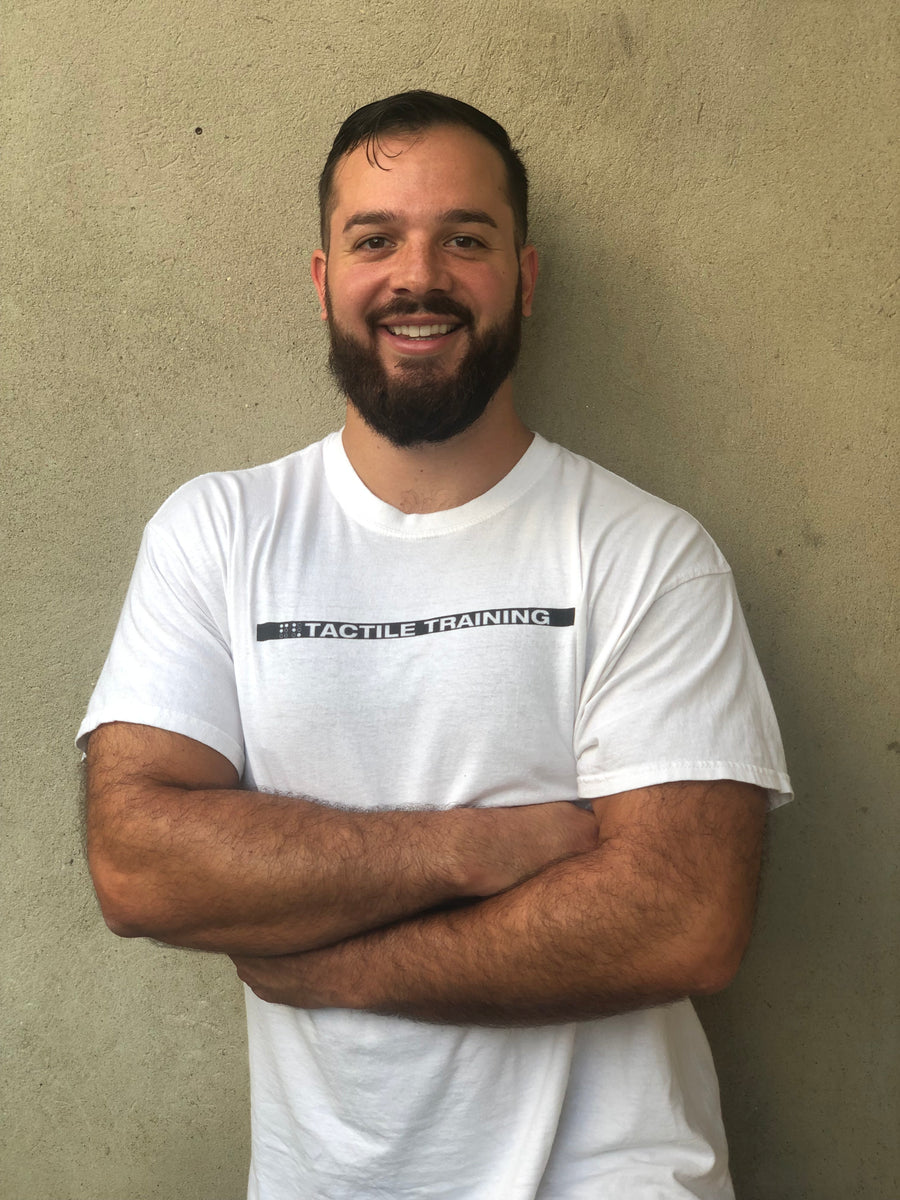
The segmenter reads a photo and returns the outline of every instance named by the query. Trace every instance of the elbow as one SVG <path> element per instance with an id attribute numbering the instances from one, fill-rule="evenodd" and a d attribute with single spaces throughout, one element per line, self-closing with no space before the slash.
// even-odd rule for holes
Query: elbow
<path id="1" fill-rule="evenodd" d="M 103 919 L 111 932 L 121 938 L 148 938 L 171 945 L 208 950 L 228 950 L 228 943 L 220 944 L 222 939 L 190 920 L 190 915 L 167 894 L 165 881 L 145 867 L 126 868 L 116 862 L 113 857 L 89 845 L 88 864 Z"/>
<path id="2" fill-rule="evenodd" d="M 690 994 L 699 996 L 712 995 L 725 989 L 732 983 L 737 974 L 749 941 L 750 928 L 731 928 L 720 930 L 717 935 L 706 939 L 702 947 L 694 956 L 691 966 L 691 979 Z"/>
<path id="3" fill-rule="evenodd" d="M 92 872 L 95 891 L 103 918 L 109 930 L 118 937 L 131 938 L 156 935 L 151 922 L 147 920 L 148 914 L 140 910 L 140 906 L 134 903 L 133 890 L 126 881 L 120 878 L 111 878 L 107 872 Z"/>
<path id="4" fill-rule="evenodd" d="M 147 931 L 121 914 L 117 911 L 104 907 L 101 902 L 101 911 L 108 929 L 117 937 L 128 938 L 136 938 L 152 935 Z"/>
<path id="5" fill-rule="evenodd" d="M 94 848 L 89 848 L 88 861 L 95 892 L 104 921 L 111 932 L 122 938 L 160 937 L 160 919 L 148 902 L 150 891 L 147 881 L 119 868 L 105 855 Z"/>
<path id="6" fill-rule="evenodd" d="M 701 969 L 695 972 L 689 994 L 697 996 L 712 995 L 723 990 L 728 987 L 736 976 L 740 961 L 717 960 L 713 962 L 704 963 Z"/>
<path id="7" fill-rule="evenodd" d="M 108 929 L 118 937 L 127 938 L 135 938 L 147 936 L 153 936 L 153 932 L 131 913 L 126 906 L 119 903 L 108 894 L 95 887 L 103 918 Z"/>

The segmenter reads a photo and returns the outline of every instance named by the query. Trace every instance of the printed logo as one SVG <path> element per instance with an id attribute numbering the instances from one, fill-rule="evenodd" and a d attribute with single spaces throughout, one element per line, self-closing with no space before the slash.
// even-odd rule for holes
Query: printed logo
<path id="1" fill-rule="evenodd" d="M 575 609 L 529 607 L 476 610 L 419 620 L 386 623 L 315 620 L 302 619 L 257 624 L 256 641 L 289 639 L 326 638 L 341 640 L 380 640 L 415 637 L 479 627 L 520 625 L 562 627 L 574 625 Z"/>

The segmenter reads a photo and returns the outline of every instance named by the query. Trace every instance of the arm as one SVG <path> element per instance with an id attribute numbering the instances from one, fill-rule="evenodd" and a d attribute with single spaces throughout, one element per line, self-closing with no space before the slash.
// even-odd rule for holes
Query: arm
<path id="1" fill-rule="evenodd" d="M 489 895 L 514 885 L 557 859 L 596 845 L 596 821 L 570 803 L 481 810 L 360 812 L 327 807 L 309 799 L 242 791 L 233 764 L 215 751 L 187 737 L 146 726 L 112 722 L 91 734 L 87 756 L 88 852 L 92 875 L 107 924 L 122 936 L 151 936 L 175 945 L 245 954 L 284 954 L 321 946 L 460 898 Z"/>
<path id="2" fill-rule="evenodd" d="M 720 989 L 734 976 L 750 935 L 763 840 L 765 799 L 759 788 L 730 781 L 689 782 L 649 787 L 594 801 L 602 839 L 597 849 L 555 864 L 511 890 L 462 909 L 423 915 L 314 953 L 279 959 L 237 959 L 238 974 L 262 999 L 308 1007 L 349 1007 L 437 1022 L 497 1025 L 537 1024 L 609 1015 Z"/>

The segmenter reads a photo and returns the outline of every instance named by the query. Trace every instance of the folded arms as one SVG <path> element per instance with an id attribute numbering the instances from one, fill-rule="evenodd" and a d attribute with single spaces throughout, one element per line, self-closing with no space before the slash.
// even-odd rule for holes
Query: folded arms
<path id="1" fill-rule="evenodd" d="M 244 981 L 264 1000 L 304 1007 L 346 1007 L 449 1023 L 532 1024 L 602 1016 L 718 989 L 729 983 L 742 957 L 752 926 L 766 807 L 761 789 L 735 781 L 681 782 L 644 788 L 593 801 L 593 815 L 567 802 L 511 808 L 365 812 L 324 807 L 313 800 L 242 791 L 232 764 L 194 740 L 148 727 L 115 723 L 94 731 L 88 750 L 88 839 L 91 868 L 105 917 L 114 932 L 229 953 Z"/>

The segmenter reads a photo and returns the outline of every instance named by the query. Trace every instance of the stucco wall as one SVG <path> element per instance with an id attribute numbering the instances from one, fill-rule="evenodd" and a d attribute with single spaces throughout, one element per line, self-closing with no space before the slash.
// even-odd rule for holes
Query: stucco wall
<path id="1" fill-rule="evenodd" d="M 896 13 L 890 1 L 844 2 L 473 0 L 442 7 L 397 0 L 302 2 L 41 0 L 4 6 L 3 331 L 4 502 L 2 968 L 2 1200 L 237 1200 L 245 1190 L 247 1093 L 239 986 L 226 962 L 112 938 L 97 913 L 81 853 L 75 729 L 106 652 L 143 523 L 175 485 L 202 471 L 263 461 L 305 444 L 340 423 L 306 264 L 315 245 L 314 180 L 338 122 L 356 104 L 412 85 L 452 92 L 499 117 L 525 152 L 534 184 L 534 233 L 544 268 L 518 386 L 524 414 L 537 428 L 697 513 L 731 558 L 782 725 L 799 801 L 774 819 L 758 936 L 736 985 L 701 1007 L 718 1059 L 741 1200 L 888 1200 L 899 1194 L 897 1175 L 897 767 L 900 760 L 891 569 L 896 569 L 896 252 Z"/>

